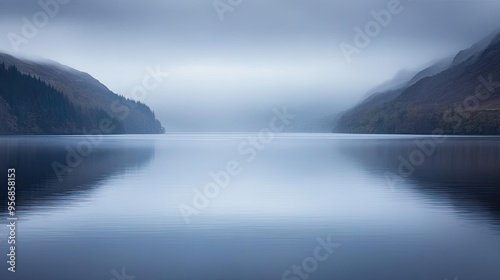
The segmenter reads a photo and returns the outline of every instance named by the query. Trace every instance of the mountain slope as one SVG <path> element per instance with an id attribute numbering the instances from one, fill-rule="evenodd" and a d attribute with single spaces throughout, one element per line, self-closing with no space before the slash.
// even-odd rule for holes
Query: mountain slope
<path id="1" fill-rule="evenodd" d="M 21 59 L 5 54 L 0 53 L 0 63 L 4 63 L 7 66 L 15 66 L 21 73 L 34 76 L 52 86 L 57 90 L 63 93 L 66 98 L 72 103 L 83 108 L 98 108 L 104 111 L 112 117 L 118 119 L 123 125 L 124 129 L 124 133 L 133 134 L 148 134 L 163 133 L 164 129 L 149 107 L 144 104 L 130 100 L 116 94 L 111 91 L 97 80 L 88 74 L 51 61 L 43 62 L 39 62 Z"/>
<path id="2" fill-rule="evenodd" d="M 422 69 L 417 71 L 403 70 L 398 73 L 390 80 L 385 82 L 371 90 L 370 90 L 366 96 L 369 98 L 376 95 L 380 96 L 387 92 L 388 93 L 392 92 L 396 90 L 406 88 L 412 85 L 417 82 L 423 78 L 435 75 L 447 69 L 451 66 L 455 57 L 451 56 L 437 61 Z"/>
<path id="3" fill-rule="evenodd" d="M 467 50 L 460 52 L 456 57 L 448 69 L 434 75 L 424 77 L 407 87 L 383 93 L 369 98 L 343 115 L 339 121 L 335 130 L 339 132 L 364 133 L 400 133 L 429 134 L 437 129 L 442 132 L 452 134 L 499 134 L 500 120 L 500 94 L 494 94 L 500 90 L 496 81 L 500 81 L 500 35 L 486 39 Z"/>
<path id="4" fill-rule="evenodd" d="M 0 64 L 0 134 L 22 134 L 26 135 L 33 134 L 90 134 L 96 128 L 101 127 L 102 133 L 111 134 L 124 133 L 123 127 L 119 121 L 113 118 L 101 109 L 93 108 L 85 108 L 72 104 L 66 97 L 51 86 L 40 80 L 28 75 L 20 73 L 13 65 L 6 69 L 4 64 Z M 103 119 L 107 121 L 105 131 L 102 131 L 102 123 Z"/>

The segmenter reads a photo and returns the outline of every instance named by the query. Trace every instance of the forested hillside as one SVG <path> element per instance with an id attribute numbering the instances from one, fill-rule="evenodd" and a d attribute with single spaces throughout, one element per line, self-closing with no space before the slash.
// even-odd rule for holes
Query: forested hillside
<path id="1" fill-rule="evenodd" d="M 61 93 L 73 104 L 87 112 L 97 108 L 105 112 L 112 117 L 120 121 L 123 127 L 123 133 L 130 134 L 155 134 L 164 133 L 164 129 L 151 109 L 143 103 L 126 98 L 113 92 L 89 74 L 58 63 L 53 61 L 41 59 L 35 60 L 22 59 L 4 53 L 0 53 L 0 63 L 4 63 L 8 67 L 15 66 L 20 73 L 35 77 L 46 83 Z"/>
<path id="2" fill-rule="evenodd" d="M 97 108 L 85 108 L 75 105 L 71 102 L 59 91 L 37 78 L 21 73 L 13 66 L 7 67 L 3 64 L 0 64 L 0 134 L 80 134 L 97 133 L 96 129 L 103 134 L 115 134 L 124 133 L 123 125 L 117 120 L 113 118 L 104 111 Z M 104 123 L 106 129 L 102 129 Z"/>

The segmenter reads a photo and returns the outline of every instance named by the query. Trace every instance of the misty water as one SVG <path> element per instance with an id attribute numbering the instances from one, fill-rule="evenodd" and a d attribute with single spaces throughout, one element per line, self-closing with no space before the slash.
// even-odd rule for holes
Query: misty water
<path id="1" fill-rule="evenodd" d="M 144 280 L 167 279 L 253 280 L 274 279 L 373 279 L 377 280 L 406 279 L 496 279 L 500 273 L 500 139 L 495 137 L 450 137 L 445 140 L 422 136 L 366 136 L 318 134 L 283 134 L 254 149 L 246 134 L 187 134 L 154 136 L 109 136 L 91 146 L 92 151 L 63 172 L 56 174 L 52 163 L 66 164 L 67 156 L 93 139 L 86 137 L 0 137 L 0 180 L 5 187 L 7 168 L 15 168 L 17 183 L 17 253 L 15 274 L 7 272 L 7 227 L 0 228 L 1 279 L 74 279 L 127 279 Z M 204 186 L 214 181 L 211 175 L 227 172 L 228 162 L 234 172 L 229 183 L 217 193 L 209 193 L 211 198 L 200 199 Z M 0 196 L 2 204 L 1 224 L 7 224 L 7 190 L 3 187 Z M 181 215 L 180 207 L 194 207 L 193 200 L 204 205 L 189 217 Z"/>

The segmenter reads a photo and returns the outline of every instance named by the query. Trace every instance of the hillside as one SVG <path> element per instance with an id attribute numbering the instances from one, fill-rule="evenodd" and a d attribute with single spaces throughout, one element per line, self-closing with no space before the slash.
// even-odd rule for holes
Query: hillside
<path id="1" fill-rule="evenodd" d="M 0 53 L 0 63 L 4 63 L 7 67 L 14 66 L 23 74 L 30 75 L 37 78 L 51 86 L 65 96 L 69 102 L 79 107 L 90 109 L 95 108 L 99 109 L 107 113 L 111 117 L 120 121 L 124 129 L 123 133 L 132 134 L 152 134 L 163 133 L 164 130 L 160 122 L 156 119 L 155 115 L 148 106 L 142 103 L 131 100 L 116 94 L 111 91 L 97 80 L 88 74 L 57 63 L 52 61 L 43 61 L 43 62 L 21 59 L 5 54 Z M 4 105 L 0 101 L 0 107 Z"/>
<path id="2" fill-rule="evenodd" d="M 101 122 L 106 119 L 107 125 L 102 133 L 109 134 L 118 134 L 124 132 L 122 124 L 102 110 L 97 108 L 81 107 L 73 104 L 61 93 L 51 86 L 40 80 L 31 76 L 21 73 L 13 66 L 6 68 L 4 64 L 0 64 L 0 134 L 22 134 L 26 135 L 35 134 L 86 134 L 101 126 Z"/>
<path id="3" fill-rule="evenodd" d="M 409 82 L 407 86 L 374 94 L 353 108 L 342 115 L 334 131 L 350 133 L 407 134 L 430 134 L 437 129 L 442 133 L 453 134 L 464 134 L 495 135 L 500 134 L 500 93 L 500 84 L 496 81 L 500 81 L 500 35 L 488 37 L 466 50 L 459 52 L 448 67 L 437 73 L 432 72 L 444 66 L 442 61 L 440 66 L 435 65 L 419 73 Z M 425 72 L 432 73 L 425 76 Z"/>

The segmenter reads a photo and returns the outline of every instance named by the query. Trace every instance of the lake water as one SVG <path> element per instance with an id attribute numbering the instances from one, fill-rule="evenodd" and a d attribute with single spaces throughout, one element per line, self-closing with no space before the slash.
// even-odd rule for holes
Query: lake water
<path id="1" fill-rule="evenodd" d="M 500 270 L 500 137 L 454 137 L 439 139 L 421 136 L 380 136 L 313 134 L 281 134 L 265 143 L 249 141 L 246 134 L 187 134 L 154 136 L 110 136 L 100 140 L 86 137 L 0 137 L 1 222 L 0 235 L 1 266 L 0 279 L 122 280 L 191 279 L 224 280 L 304 279 L 347 280 L 370 279 L 374 280 L 411 279 L 434 280 L 453 279 L 498 280 Z M 16 168 L 17 192 L 16 273 L 8 272 L 7 255 L 7 168 Z"/>

